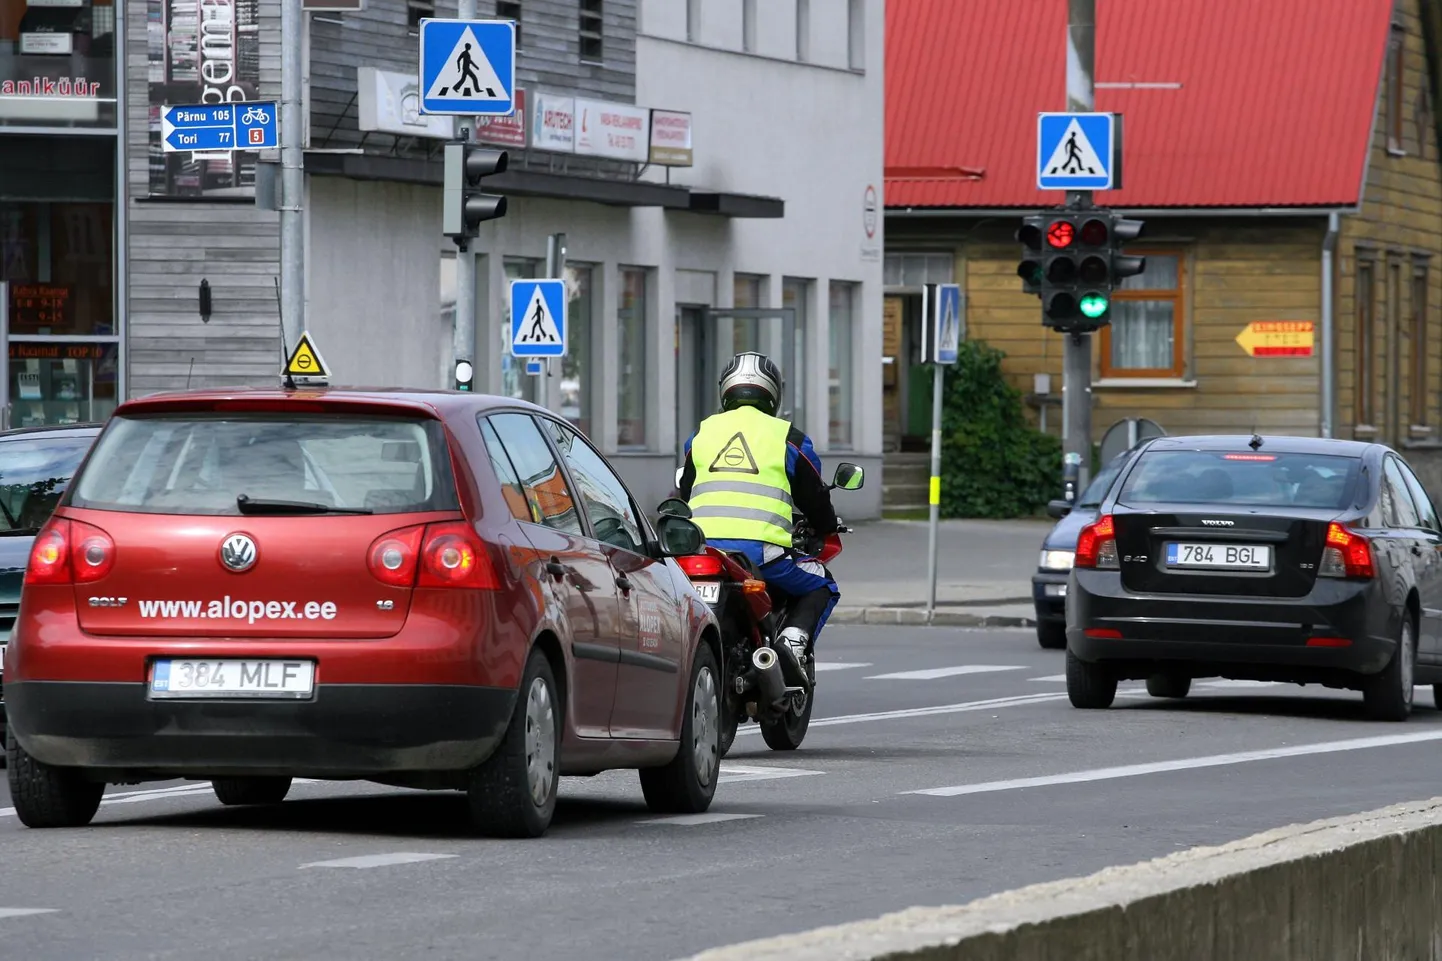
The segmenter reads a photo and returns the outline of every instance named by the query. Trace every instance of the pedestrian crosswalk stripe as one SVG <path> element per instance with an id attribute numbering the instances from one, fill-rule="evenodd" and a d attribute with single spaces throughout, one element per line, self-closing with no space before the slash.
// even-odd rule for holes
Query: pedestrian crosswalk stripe
<path id="1" fill-rule="evenodd" d="M 1009 665 L 991 665 L 978 664 L 900 672 L 871 676 L 865 679 L 926 680 L 961 675 L 1002 672 L 1017 670 L 1023 670 L 1025 666 Z"/>
<path id="2" fill-rule="evenodd" d="M 758 818 L 765 815 L 754 814 L 711 812 L 701 814 L 681 815 L 667 817 L 646 819 L 636 822 L 641 825 L 651 826 L 655 825 L 694 826 L 736 820 Z"/>

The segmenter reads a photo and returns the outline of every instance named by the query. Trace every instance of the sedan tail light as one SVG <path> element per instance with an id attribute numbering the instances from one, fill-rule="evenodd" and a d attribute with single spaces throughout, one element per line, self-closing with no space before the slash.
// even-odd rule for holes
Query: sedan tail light
<path id="1" fill-rule="evenodd" d="M 52 518 L 37 536 L 32 546 L 24 580 L 24 584 L 51 585 L 67 585 L 101 580 L 113 569 L 116 558 L 116 546 L 108 533 L 90 524 L 64 518 Z"/>
<path id="2" fill-rule="evenodd" d="M 1370 579 L 1376 576 L 1369 539 L 1334 522 L 1329 524 L 1318 575 L 1329 577 Z"/>
<path id="3" fill-rule="evenodd" d="M 1081 530 L 1078 539 L 1074 562 L 1074 566 L 1079 568 L 1118 569 L 1119 563 L 1113 518 L 1110 514 L 1102 516 Z"/>
<path id="4" fill-rule="evenodd" d="M 383 583 L 398 587 L 459 588 L 499 590 L 500 583 L 487 549 L 468 524 L 460 521 L 425 525 L 418 525 L 387 532 L 373 541 L 367 556 L 369 569 L 374 577 Z"/>

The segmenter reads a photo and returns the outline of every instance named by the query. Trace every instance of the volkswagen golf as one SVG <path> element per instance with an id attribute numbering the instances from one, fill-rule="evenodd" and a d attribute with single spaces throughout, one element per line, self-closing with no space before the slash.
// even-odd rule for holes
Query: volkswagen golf
<path id="1" fill-rule="evenodd" d="M 551 823 L 560 775 L 638 768 L 645 801 L 656 811 L 695 813 L 710 806 L 718 775 L 718 625 L 672 557 L 698 551 L 703 535 L 689 520 L 667 516 L 651 525 L 609 463 L 573 427 L 536 406 L 470 393 L 319 389 L 199 391 L 147 397 L 121 404 L 33 545 L 12 642 L 5 657 L 10 787 L 17 816 L 30 827 L 80 826 L 93 819 L 107 783 L 183 778 L 209 781 L 224 804 L 279 804 L 296 778 L 369 780 L 402 787 L 465 791 L 477 829 L 500 836 L 537 836 Z"/>

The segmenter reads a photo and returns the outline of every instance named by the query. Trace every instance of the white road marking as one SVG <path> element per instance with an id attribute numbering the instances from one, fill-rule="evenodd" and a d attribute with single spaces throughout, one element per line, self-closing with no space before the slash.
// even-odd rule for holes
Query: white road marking
<path id="1" fill-rule="evenodd" d="M 36 915 L 48 913 L 58 913 L 58 909 L 36 908 L 0 908 L 0 919 Z"/>
<path id="2" fill-rule="evenodd" d="M 737 820 L 762 817 L 765 815 L 753 814 L 709 812 L 707 813 L 675 816 L 642 820 L 635 823 L 642 825 L 660 825 L 693 826 Z"/>
<path id="3" fill-rule="evenodd" d="M 887 720 L 989 710 L 1006 707 L 1065 700 L 1067 695 L 1060 693 L 1039 693 L 1028 695 L 1020 695 L 920 708 L 863 714 L 848 715 L 817 719 L 810 721 L 810 728 L 863 723 Z M 761 734 L 758 725 L 744 725 L 738 732 L 738 736 Z"/>
<path id="4" fill-rule="evenodd" d="M 409 852 L 397 852 L 393 853 L 361 856 L 303 864 L 300 868 L 326 867 L 364 869 L 443 859 L 455 858 L 459 855 Z"/>
<path id="5" fill-rule="evenodd" d="M 1281 682 L 1273 682 L 1225 679 L 1198 682 L 1198 687 L 1210 689 L 1266 689 L 1281 686 Z"/>
<path id="6" fill-rule="evenodd" d="M 1032 682 L 1049 683 L 1066 683 L 1066 674 L 1058 674 L 1040 677 L 1031 678 L 1028 680 Z"/>
<path id="7" fill-rule="evenodd" d="M 1033 787 L 1041 787 L 1125 778 L 1158 773 L 1198 769 L 1293 757 L 1337 753 L 1421 743 L 1442 740 L 1442 728 L 1403 734 L 1378 736 L 1183 759 L 1096 769 L 1039 777 L 1004 780 L 900 792 L 905 795 L 922 795 L 944 797 L 1001 792 Z"/>
<path id="8" fill-rule="evenodd" d="M 827 772 L 807 769 L 736 765 L 728 762 L 723 762 L 717 784 L 790 778 L 813 775 L 820 775 Z"/>
<path id="9" fill-rule="evenodd" d="M 213 796 L 213 791 L 209 781 L 192 782 L 161 788 L 133 791 L 108 793 L 102 798 L 101 805 L 125 804 L 194 796 Z M 16 812 L 14 807 L 0 808 L 0 817 L 14 817 Z M 293 785 L 322 783 L 316 779 L 294 778 Z"/>
<path id="10" fill-rule="evenodd" d="M 976 674 L 1023 670 L 1025 666 L 989 665 L 962 665 L 950 667 L 892 673 L 867 677 L 866 679 L 928 680 L 960 675 Z"/>
<path id="11" fill-rule="evenodd" d="M 815 666 L 817 672 L 831 671 L 863 668 L 872 666 L 871 662 L 824 662 L 818 661 Z"/>

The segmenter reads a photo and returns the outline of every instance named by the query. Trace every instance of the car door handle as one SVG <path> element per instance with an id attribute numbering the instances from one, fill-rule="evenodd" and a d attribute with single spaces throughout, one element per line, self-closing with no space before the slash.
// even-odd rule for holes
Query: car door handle
<path id="1" fill-rule="evenodd" d="M 615 582 L 618 588 L 624 593 L 629 593 L 632 589 L 632 584 L 624 574 L 617 577 Z"/>
<path id="2" fill-rule="evenodd" d="M 561 563 L 558 559 L 553 557 L 546 565 L 546 570 L 550 575 L 559 580 L 572 573 L 573 569 L 569 566 Z"/>

